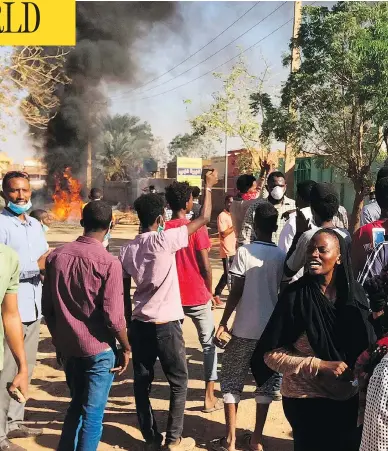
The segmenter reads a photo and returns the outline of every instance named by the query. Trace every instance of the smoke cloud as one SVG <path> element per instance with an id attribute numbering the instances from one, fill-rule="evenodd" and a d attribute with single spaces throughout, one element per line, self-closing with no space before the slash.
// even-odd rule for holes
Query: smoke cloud
<path id="1" fill-rule="evenodd" d="M 66 166 L 71 166 L 74 174 L 80 176 L 86 161 L 87 147 L 88 142 L 93 143 L 99 130 L 100 118 L 106 113 L 107 102 L 101 89 L 101 82 L 130 84 L 136 84 L 141 74 L 141 69 L 138 65 L 136 43 L 145 38 L 152 32 L 160 41 L 165 33 L 178 30 L 181 22 L 176 2 L 107 2 L 77 2 L 77 45 L 71 49 L 67 57 L 66 72 L 73 82 L 69 85 L 61 86 L 57 94 L 60 99 L 60 106 L 55 117 L 50 122 L 45 136 L 44 156 L 49 172 L 49 180 Z"/>

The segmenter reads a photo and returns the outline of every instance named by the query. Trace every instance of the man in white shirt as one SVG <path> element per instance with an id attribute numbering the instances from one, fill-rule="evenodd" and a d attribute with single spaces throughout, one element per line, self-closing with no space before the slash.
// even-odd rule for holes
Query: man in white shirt
<path id="1" fill-rule="evenodd" d="M 311 208 L 313 215 L 313 219 L 316 229 L 310 228 L 308 221 L 303 218 L 300 213 L 296 220 L 297 221 L 296 232 L 284 269 L 284 281 L 290 281 L 296 274 L 303 275 L 303 271 L 306 261 L 307 247 L 312 237 L 319 228 L 331 228 L 336 230 L 340 235 L 344 237 L 350 246 L 351 238 L 346 229 L 337 228 L 333 222 L 333 219 L 339 207 L 339 198 L 334 186 L 329 183 L 318 183 L 312 187 L 310 194 L 311 202 Z M 300 223 L 304 221 L 305 225 L 304 231 L 299 229 Z"/>
<path id="2" fill-rule="evenodd" d="M 310 206 L 310 195 L 312 187 L 316 185 L 316 182 L 312 180 L 307 180 L 300 182 L 297 186 L 297 191 L 296 206 L 303 214 L 307 221 L 308 220 L 310 225 L 312 225 L 312 212 Z M 280 234 L 279 241 L 278 245 L 280 249 L 287 253 L 291 247 L 294 238 L 296 233 L 296 212 L 292 212 L 289 217 L 289 218 Z"/>

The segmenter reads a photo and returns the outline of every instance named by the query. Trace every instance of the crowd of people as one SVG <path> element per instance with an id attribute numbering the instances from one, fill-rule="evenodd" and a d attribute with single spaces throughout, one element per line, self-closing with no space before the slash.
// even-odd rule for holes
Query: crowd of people
<path id="1" fill-rule="evenodd" d="M 113 224 L 112 209 L 99 189 L 93 189 L 82 212 L 83 235 L 72 242 L 50 250 L 45 235 L 51 223 L 45 210 L 32 210 L 29 175 L 15 170 L 4 175 L 1 194 L 6 204 L 0 216 L 0 299 L 2 318 L 0 325 L 0 451 L 24 451 L 12 439 L 42 435 L 43 430 L 24 425 L 24 408 L 36 359 L 42 317 L 50 332 L 59 364 L 63 367 L 71 396 L 57 451 L 96 451 L 102 434 L 104 411 L 115 375 L 123 374 L 132 360 L 137 419 L 147 450 L 191 451 L 195 446 L 194 438 L 183 436 L 184 416 L 189 378 L 182 324 L 186 317 L 193 321 L 203 352 L 204 403 L 201 410 L 206 414 L 225 409 L 226 436 L 212 440 L 209 446 L 220 451 L 263 451 L 263 432 L 271 402 L 281 402 L 292 429 L 295 451 L 386 451 L 388 447 L 388 239 L 388 167 L 379 170 L 371 202 L 361 211 L 361 227 L 350 234 L 347 216 L 334 185 L 307 180 L 298 183 L 295 201 L 288 197 L 285 175 L 264 165 L 258 179 L 245 173 L 237 179 L 237 197 L 227 195 L 217 222 L 223 273 L 214 290 L 209 253 L 211 246 L 208 229 L 212 211 L 212 189 L 218 182 L 217 171 L 206 171 L 203 192 L 183 182 L 173 182 L 161 196 L 153 187 L 133 203 L 140 222 L 139 234 L 122 247 L 118 258 L 109 253 L 109 239 Z M 170 401 L 165 436 L 154 415 L 150 395 L 157 359 L 170 386 Z M 236 426 L 239 402 L 250 370 L 255 380 L 256 422 L 253 432 L 239 439 Z M 224 308 L 219 326 L 215 324 L 213 308 Z M 217 397 L 215 384 L 219 380 L 223 399 Z M 227 286 L 229 293 L 226 302 L 222 295 Z"/>

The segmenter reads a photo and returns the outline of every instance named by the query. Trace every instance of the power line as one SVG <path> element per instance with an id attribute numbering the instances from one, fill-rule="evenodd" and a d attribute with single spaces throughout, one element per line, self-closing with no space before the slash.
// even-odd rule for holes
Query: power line
<path id="1" fill-rule="evenodd" d="M 276 8 L 270 13 L 254 25 L 234 39 L 217 51 L 198 63 L 181 73 L 168 80 L 157 85 L 149 88 L 143 91 L 142 93 L 145 93 L 149 91 L 157 88 L 169 83 L 175 79 L 178 78 L 211 59 L 214 56 L 218 54 L 226 48 L 235 42 L 248 33 L 253 29 L 259 25 L 271 16 L 281 8 L 288 2 L 286 1 Z M 135 90 L 133 90 L 128 92 L 124 92 L 123 94 L 129 94 Z"/>
<path id="2" fill-rule="evenodd" d="M 255 8 L 259 2 L 257 2 L 231 24 L 206 44 L 190 55 L 185 59 L 164 73 L 147 82 L 142 85 L 135 88 L 128 92 L 132 92 L 138 90 L 150 84 L 168 74 L 186 62 L 191 58 L 196 55 L 212 43 L 221 36 L 232 27 L 239 21 L 248 14 L 251 10 Z"/>
<path id="3" fill-rule="evenodd" d="M 187 82 L 172 88 L 166 91 L 150 96 L 137 99 L 133 99 L 136 101 L 151 99 L 168 93 L 185 86 L 196 81 L 201 78 L 212 73 L 216 70 L 253 48 L 266 39 L 293 21 L 293 17 L 267 35 L 262 38 L 258 41 L 246 49 L 240 52 L 236 55 L 223 63 L 219 65 L 207 72 Z M 120 98 L 123 99 L 123 97 Z"/>

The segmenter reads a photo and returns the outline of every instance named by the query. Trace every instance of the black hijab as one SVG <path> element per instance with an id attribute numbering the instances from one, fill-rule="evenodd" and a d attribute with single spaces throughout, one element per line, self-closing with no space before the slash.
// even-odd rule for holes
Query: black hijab
<path id="1" fill-rule="evenodd" d="M 375 341 L 373 330 L 368 320 L 369 314 L 369 304 L 361 285 L 354 280 L 348 247 L 343 238 L 332 229 L 320 229 L 317 233 L 327 233 L 337 238 L 340 245 L 341 263 L 336 270 L 336 281 L 337 299 L 335 303 L 330 302 L 322 292 L 319 286 L 317 278 L 306 274 L 296 282 L 289 285 L 281 295 L 272 315 L 259 341 L 251 361 L 252 372 L 259 386 L 266 382 L 273 372 L 264 363 L 264 354 L 276 348 L 283 347 L 292 349 L 293 345 L 305 331 L 310 344 L 316 356 L 324 361 L 344 361 L 352 369 L 358 356 Z"/>

